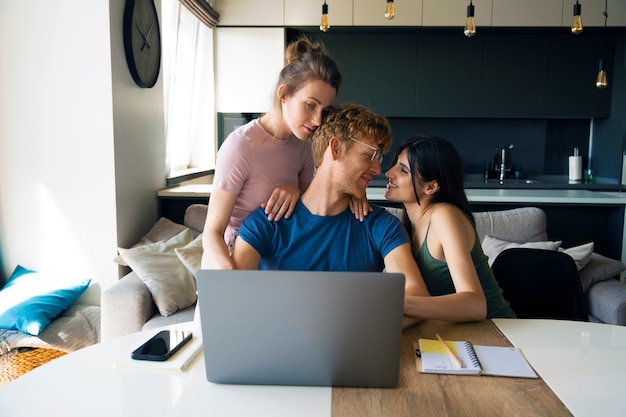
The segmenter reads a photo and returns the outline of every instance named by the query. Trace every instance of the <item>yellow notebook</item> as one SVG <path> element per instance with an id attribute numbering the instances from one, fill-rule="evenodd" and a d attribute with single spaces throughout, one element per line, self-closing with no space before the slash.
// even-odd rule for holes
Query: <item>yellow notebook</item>
<path id="1" fill-rule="evenodd" d="M 439 340 L 427 339 L 419 339 L 418 343 L 414 343 L 415 352 L 421 359 L 421 373 L 435 373 L 469 375 L 486 375 L 531 378 L 537 378 L 537 375 L 518 348 L 474 345 L 466 341 L 444 341 L 451 352 L 460 362 L 462 366 L 460 367 Z"/>

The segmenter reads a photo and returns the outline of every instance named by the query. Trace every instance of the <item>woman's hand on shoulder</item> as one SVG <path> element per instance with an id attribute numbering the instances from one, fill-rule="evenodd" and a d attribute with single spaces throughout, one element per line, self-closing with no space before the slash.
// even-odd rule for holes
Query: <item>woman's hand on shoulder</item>
<path id="1" fill-rule="evenodd" d="M 298 186 L 294 185 L 284 185 L 275 188 L 267 201 L 261 205 L 264 209 L 267 216 L 270 221 L 277 221 L 284 217 L 285 218 L 289 218 L 293 211 L 300 196 L 300 190 Z"/>
<path id="2" fill-rule="evenodd" d="M 352 196 L 349 203 L 350 209 L 356 218 L 362 222 L 367 214 L 373 210 L 371 206 L 366 198 L 361 199 L 355 198 L 357 197 Z"/>

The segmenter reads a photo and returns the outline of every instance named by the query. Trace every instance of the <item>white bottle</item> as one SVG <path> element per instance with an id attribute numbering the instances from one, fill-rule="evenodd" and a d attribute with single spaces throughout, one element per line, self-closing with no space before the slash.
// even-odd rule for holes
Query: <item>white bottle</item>
<path id="1" fill-rule="evenodd" d="M 574 155 L 569 157 L 569 182 L 582 182 L 582 156 L 579 155 L 578 147 L 574 147 Z"/>

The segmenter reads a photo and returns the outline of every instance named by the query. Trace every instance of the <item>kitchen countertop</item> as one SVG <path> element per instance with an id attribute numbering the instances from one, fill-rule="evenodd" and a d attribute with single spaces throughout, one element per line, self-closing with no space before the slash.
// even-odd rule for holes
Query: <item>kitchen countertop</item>
<path id="1" fill-rule="evenodd" d="M 618 205 L 626 205 L 626 191 L 599 191 L 583 189 L 545 189 L 527 188 L 523 189 L 481 188 L 474 188 L 466 187 L 466 194 L 470 202 L 519 203 L 573 204 Z M 192 184 L 178 186 L 159 190 L 158 196 L 165 198 L 201 198 L 210 197 L 212 184 Z M 381 186 L 367 188 L 367 198 L 372 201 L 388 201 L 384 198 L 385 188 Z"/>
<path id="2" fill-rule="evenodd" d="M 157 194 L 159 198 L 160 197 L 210 197 L 212 189 L 212 184 L 189 184 L 185 185 L 180 185 L 159 190 Z"/>
<path id="3" fill-rule="evenodd" d="M 554 190 L 540 189 L 474 189 L 466 188 L 465 192 L 470 202 L 519 203 L 537 203 L 560 204 L 584 204 L 607 205 L 626 205 L 626 192 L 604 192 L 576 189 L 567 190 L 563 189 Z M 367 189 L 367 196 L 370 201 L 388 201 L 384 198 L 385 188 L 377 187 L 371 187 Z"/>
<path id="4" fill-rule="evenodd" d="M 496 179 L 492 179 L 485 181 L 481 175 L 471 174 L 467 174 L 464 180 L 465 188 L 471 189 L 475 188 L 498 189 L 569 189 L 580 190 L 603 191 L 622 191 L 622 185 L 617 182 L 617 180 L 604 178 L 596 178 L 593 183 L 579 182 L 569 182 L 568 176 L 550 175 L 539 175 L 521 179 L 505 179 L 503 184 Z"/>
<path id="5" fill-rule="evenodd" d="M 466 174 L 464 178 L 464 185 L 466 189 L 526 189 L 542 189 L 553 190 L 557 189 L 578 190 L 603 191 L 626 191 L 623 185 L 618 183 L 615 179 L 597 178 L 593 183 L 578 182 L 574 183 L 570 183 L 567 176 L 553 175 L 538 175 L 520 179 L 505 179 L 503 183 L 496 179 L 484 180 L 482 175 L 478 174 Z M 382 174 L 376 176 L 370 183 L 370 187 L 385 187 L 387 183 L 387 179 Z"/>

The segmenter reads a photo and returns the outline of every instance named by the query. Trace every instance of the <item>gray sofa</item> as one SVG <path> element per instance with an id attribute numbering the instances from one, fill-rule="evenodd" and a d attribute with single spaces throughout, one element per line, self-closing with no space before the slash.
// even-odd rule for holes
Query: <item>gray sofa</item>
<path id="1" fill-rule="evenodd" d="M 103 340 L 143 330 L 184 322 L 192 321 L 194 316 L 195 304 L 166 317 L 160 314 L 149 289 L 139 277 L 135 271 L 131 271 L 114 284 L 102 292 L 101 303 L 101 336 Z M 197 236 L 203 231 L 208 205 L 195 204 L 188 207 L 185 213 L 183 225 L 187 227 Z"/>
<path id="2" fill-rule="evenodd" d="M 166 317 L 159 313 L 149 289 L 133 270 L 101 294 L 102 340 L 146 329 L 193 320 L 195 306 L 192 305 Z M 586 294 L 591 320 L 614 324 L 626 325 L 626 284 L 614 278 L 626 268 L 623 263 L 593 253 L 586 266 L 579 271 Z M 487 236 L 516 243 L 547 241 L 546 225 L 547 221 L 545 212 L 538 208 L 528 207 L 510 210 L 474 213 L 477 229 L 481 242 Z M 207 205 L 195 204 L 188 207 L 184 217 L 184 226 L 188 227 L 197 236 L 203 228 Z M 399 209 L 388 208 L 389 212 L 399 215 Z"/>
<path id="3" fill-rule="evenodd" d="M 626 325 L 626 284 L 620 280 L 620 273 L 626 270 L 626 265 L 620 261 L 608 258 L 594 252 L 588 258 L 585 266 L 579 272 L 591 320 L 611 324 Z M 530 242 L 545 242 L 548 238 L 546 230 L 547 220 L 545 212 L 537 207 L 528 207 L 519 209 L 485 212 L 475 212 L 474 216 L 478 233 L 485 249 L 485 243 L 484 239 L 487 235 L 501 240 L 521 243 Z M 577 264 L 579 260 L 574 257 Z"/>

